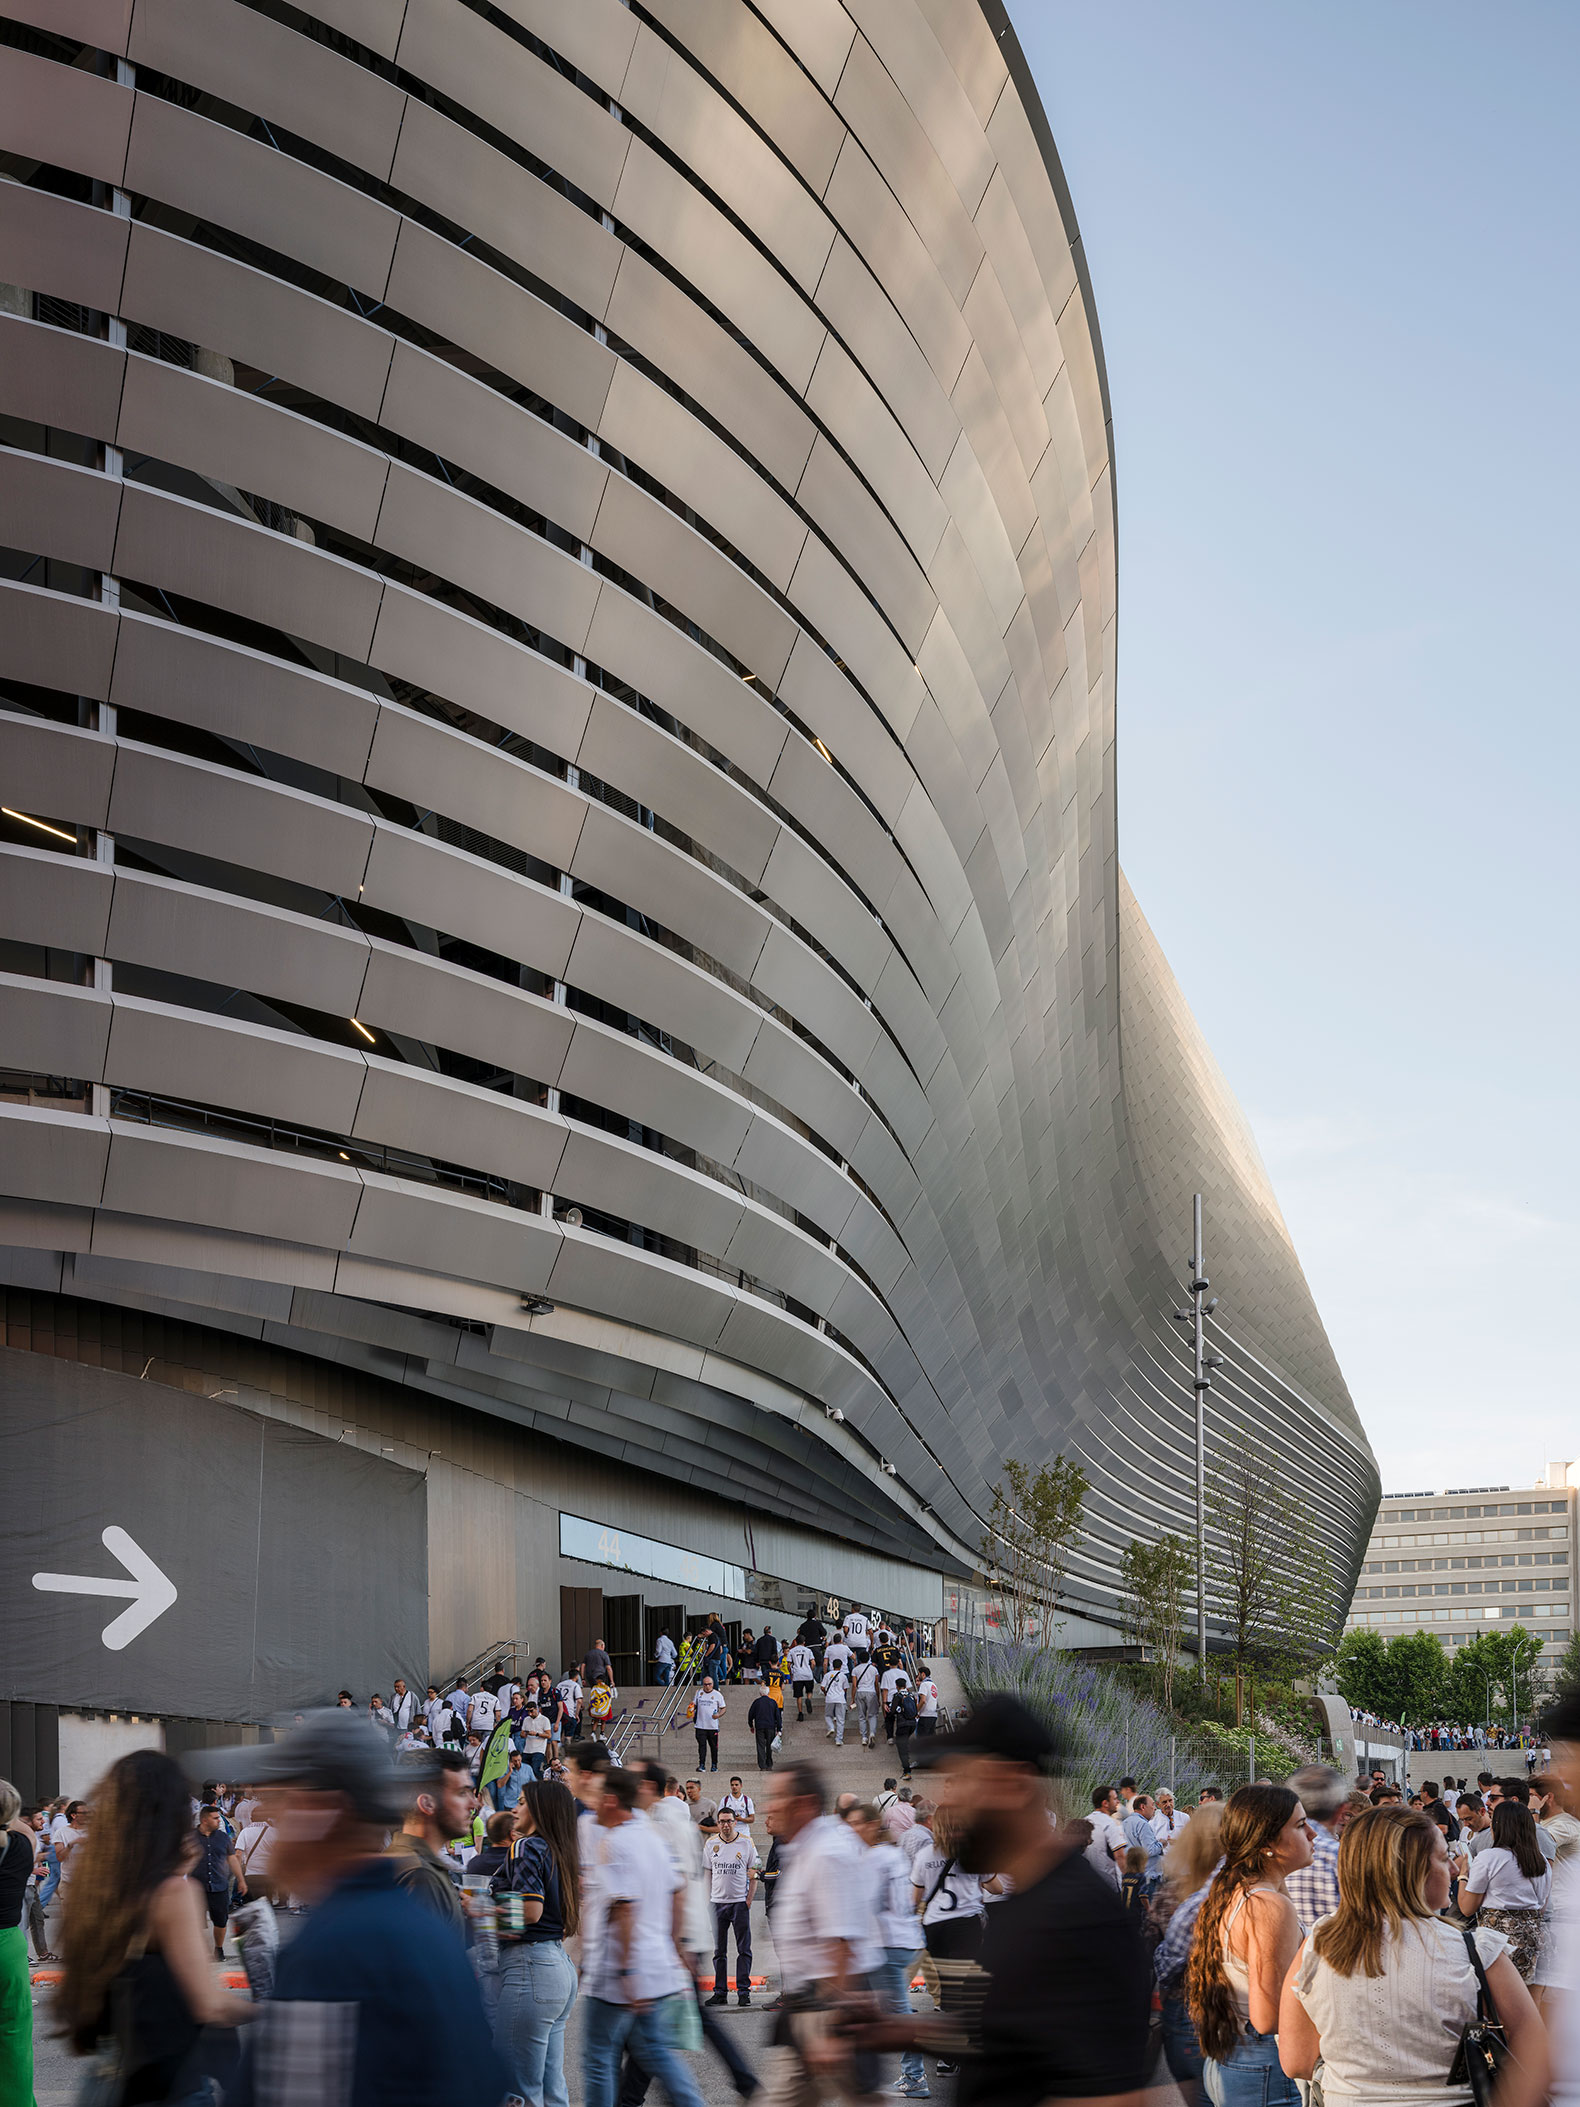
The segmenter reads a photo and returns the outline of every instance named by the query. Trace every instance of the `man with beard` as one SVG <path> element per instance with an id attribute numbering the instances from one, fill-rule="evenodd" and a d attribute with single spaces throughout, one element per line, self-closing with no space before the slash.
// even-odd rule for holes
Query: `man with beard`
<path id="1" fill-rule="evenodd" d="M 400 1887 L 396 1864 L 382 1852 L 386 1832 L 401 1819 L 410 1798 L 410 1781 L 393 1764 L 385 1735 L 355 1712 L 337 1709 L 307 1714 L 299 1728 L 280 1741 L 223 1751 L 196 1751 L 197 1758 L 237 1782 L 277 1787 L 271 1876 L 312 1907 L 301 1929 L 280 1952 L 273 1993 L 253 2027 L 237 2084 L 226 2089 L 227 2107 L 387 2107 L 400 2102 L 446 2107 L 501 2099 L 509 2075 L 493 2050 L 477 1983 L 458 1933 Z"/>
<path id="2" fill-rule="evenodd" d="M 961 2062 L 956 2107 L 1035 2107 L 1049 2099 L 1079 2099 L 1085 2107 L 1131 2107 L 1146 2083 L 1151 1985 L 1139 1937 L 1118 1896 L 1050 1820 L 1046 1783 L 1057 1751 L 1053 1737 L 1017 1699 L 1001 1694 L 989 1699 L 934 1754 L 939 1813 L 946 1813 L 961 1871 L 981 1876 L 1003 1875 L 1012 1892 L 988 1911 L 976 1978 L 962 1985 L 957 2019 L 892 2019 L 857 2028 L 856 2039 L 873 2048 L 918 2047 Z"/>

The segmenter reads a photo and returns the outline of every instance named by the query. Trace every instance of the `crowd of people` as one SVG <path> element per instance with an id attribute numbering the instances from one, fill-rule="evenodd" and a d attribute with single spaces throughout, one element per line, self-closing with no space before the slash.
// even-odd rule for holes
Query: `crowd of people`
<path id="1" fill-rule="evenodd" d="M 1530 1725 L 1522 1727 L 1482 1725 L 1465 1726 L 1439 1721 L 1409 1727 L 1368 1710 L 1352 1708 L 1352 1717 L 1357 1723 L 1400 1735 L 1405 1748 L 1411 1752 L 1454 1753 L 1487 1750 L 1521 1750 L 1529 1768 L 1534 1768 L 1538 1759 L 1537 1735 Z"/>
<path id="2" fill-rule="evenodd" d="M 718 2054 L 739 2097 L 796 2107 L 824 2098 L 925 2097 L 947 2082 L 964 2107 L 1070 2098 L 1118 2104 L 1144 2088 L 1159 2052 L 1191 2107 L 1296 2107 L 1315 2072 L 1328 2107 L 1479 2100 L 1466 2061 L 1490 2019 L 1507 2047 L 1497 2107 L 1580 2099 L 1580 1697 L 1560 1701 L 1543 1772 L 1401 1788 L 1378 1773 L 1354 1784 L 1321 1766 L 1181 1804 L 1131 1777 L 1097 1788 L 1080 1817 L 1058 1807 L 1054 1736 L 1012 1697 L 992 1697 L 922 1752 L 922 1789 L 894 1775 L 877 1796 L 829 1795 L 814 1761 L 791 1754 L 753 1792 L 739 1773 L 717 1797 L 652 1758 L 620 1764 L 594 1735 L 561 1741 L 549 1775 L 529 1772 L 508 1804 L 476 1781 L 464 1746 L 411 1746 L 351 1703 L 303 1717 L 282 1739 L 209 1757 L 227 1776 L 193 1788 L 171 1757 L 147 1750 L 121 1758 L 84 1805 L 26 1812 L 0 1783 L 0 1979 L 11 1986 L 32 1886 L 62 1963 L 53 2015 L 109 2102 L 213 2101 L 252 2107 L 369 2107 L 376 2102 L 568 2107 L 567 2044 L 577 2029 L 585 2107 L 637 2107 L 654 2079 L 675 2107 L 701 2107 L 691 2051 Z M 718 2012 L 754 2001 L 752 1904 L 762 1897 L 777 1978 L 772 2045 L 754 2069 Z M 0 2099 L 30 2097 L 13 1999 L 0 1996 Z M 250 1997 L 230 1993 L 211 1964 L 238 1904 Z"/>

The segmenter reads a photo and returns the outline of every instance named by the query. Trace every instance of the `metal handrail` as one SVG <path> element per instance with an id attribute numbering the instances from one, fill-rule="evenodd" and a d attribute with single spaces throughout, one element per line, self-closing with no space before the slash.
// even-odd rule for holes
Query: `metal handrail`
<path id="1" fill-rule="evenodd" d="M 512 1679 L 521 1680 L 521 1659 L 524 1652 L 523 1642 L 513 1639 L 503 1639 L 480 1652 L 437 1686 L 443 1694 L 453 1689 L 462 1678 L 470 1685 L 479 1677 L 492 1671 L 496 1664 L 503 1662 Z"/>
<path id="2" fill-rule="evenodd" d="M 661 1750 L 663 1734 L 673 1726 L 687 1692 L 696 1686 L 700 1678 L 700 1664 L 694 1661 L 683 1670 L 677 1665 L 676 1675 L 651 1712 L 644 1712 L 645 1700 L 640 1701 L 637 1709 L 624 1712 L 606 1741 L 611 1758 L 622 1766 L 633 1742 L 644 1738 L 649 1732 L 658 1734 Z"/>

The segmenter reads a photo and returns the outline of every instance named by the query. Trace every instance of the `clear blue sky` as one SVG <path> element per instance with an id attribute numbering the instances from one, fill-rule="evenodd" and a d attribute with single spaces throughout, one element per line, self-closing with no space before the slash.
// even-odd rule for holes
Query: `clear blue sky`
<path id="1" fill-rule="evenodd" d="M 1426 1 L 1010 0 L 1067 171 L 1091 268 L 1114 402 L 1119 526 L 1119 810 L 1122 860 L 1213 1047 L 1247 1111 L 1390 1491 L 1532 1480 L 1547 1457 L 1580 1457 L 1576 860 L 1580 300 L 1576 269 L 1580 6 Z"/>

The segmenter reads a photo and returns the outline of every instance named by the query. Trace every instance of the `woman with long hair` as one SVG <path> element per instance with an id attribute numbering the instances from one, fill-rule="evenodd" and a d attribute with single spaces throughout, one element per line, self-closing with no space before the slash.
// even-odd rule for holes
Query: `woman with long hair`
<path id="1" fill-rule="evenodd" d="M 1477 2013 L 1478 1982 L 1463 1930 L 1440 1915 L 1450 1899 L 1451 1863 L 1441 1830 L 1422 1811 L 1390 1805 L 1354 1817 L 1345 1828 L 1338 1855 L 1339 1906 L 1307 1938 L 1285 1983 L 1278 2023 L 1282 2068 L 1293 2077 L 1309 2078 L 1321 2058 L 1323 2099 L 1343 2107 L 1381 2101 L 1468 2107 L 1473 2095 L 1467 2079 L 1448 2085 L 1460 2038 Z M 1540 2017 L 1514 1965 L 1505 1933 L 1482 1927 L 1473 1936 L 1497 2012 L 1524 2076 L 1543 2082 L 1546 2047 Z"/>
<path id="2" fill-rule="evenodd" d="M 37 1838 L 32 1828 L 20 1819 L 21 1796 L 9 1781 L 0 1780 L 0 2102 L 27 2103 L 33 2099 L 33 2025 L 27 1939 L 24 1923 L 29 1885 L 36 1867 Z"/>
<path id="3" fill-rule="evenodd" d="M 1223 1808 L 1209 1801 L 1200 1807 L 1163 1853 L 1161 1886 L 1149 1913 L 1161 1937 L 1154 1955 L 1154 1977 L 1161 2004 L 1163 2050 L 1166 2062 L 1189 2107 L 1200 2107 L 1204 2058 L 1189 2013 L 1185 1992 L 1185 1975 L 1198 1917 L 1219 1858 Z"/>
<path id="4" fill-rule="evenodd" d="M 1300 1942 L 1301 1926 L 1284 1886 L 1286 1875 L 1312 1861 L 1311 1831 L 1298 1797 L 1286 1787 L 1260 1782 L 1238 1787 L 1226 1804 L 1220 1832 L 1222 1860 L 1200 1909 L 1186 1979 L 1188 2009 L 1204 2056 L 1203 2081 L 1214 2107 L 1298 2107 L 1299 2094 L 1279 2066 L 1277 2032 L 1282 1982 Z"/>
<path id="5" fill-rule="evenodd" d="M 214 1982 L 201 1893 L 189 1874 L 195 1857 L 188 1785 L 177 1763 L 159 1751 L 141 1750 L 123 1757 L 109 1770 L 94 1793 L 92 1825 L 76 1850 L 64 1916 L 62 1979 L 54 2003 L 61 2030 L 77 2054 L 90 2054 L 109 2036 L 118 2048 L 122 2106 L 210 2097 L 188 2070 L 204 2025 L 240 2025 L 256 2016 L 253 2004 L 220 1991 Z"/>
<path id="6" fill-rule="evenodd" d="M 564 2064 L 564 2033 L 579 1981 L 563 1943 L 577 1933 L 580 1923 L 580 1866 L 575 1799 L 563 1784 L 535 1780 L 523 1788 L 507 1857 L 490 1884 L 498 1903 L 501 1962 L 499 1995 L 494 2024 L 496 2046 L 512 2073 L 512 2098 L 535 2107 L 569 2107 Z"/>
<path id="7" fill-rule="evenodd" d="M 1492 1818 L 1492 1846 L 1471 1859 L 1470 1869 L 1459 1890 L 1458 1907 L 1467 1918 L 1480 1914 L 1480 1922 L 1507 1935 L 1512 1962 L 1523 1981 L 1529 1983 L 1541 1956 L 1543 1917 L 1551 1898 L 1552 1876 L 1529 1808 L 1511 1799 L 1500 1799 Z"/>

